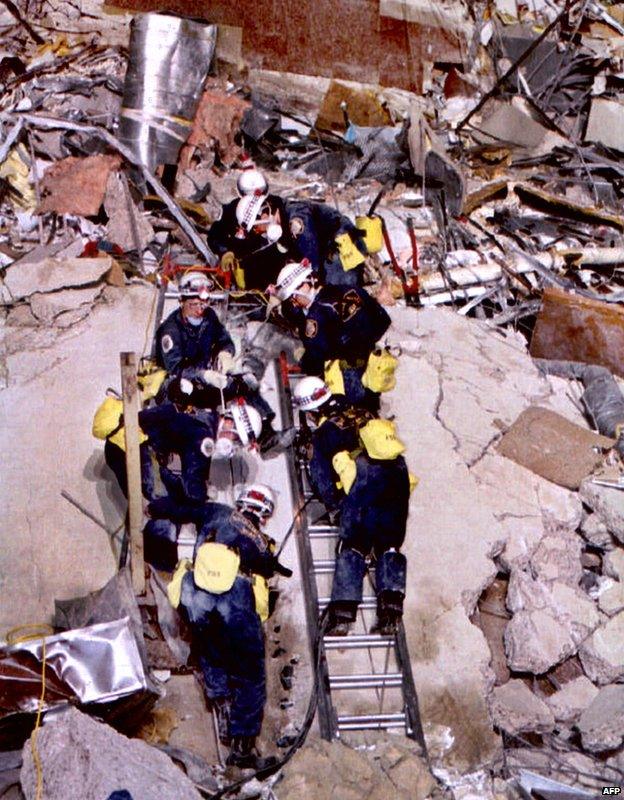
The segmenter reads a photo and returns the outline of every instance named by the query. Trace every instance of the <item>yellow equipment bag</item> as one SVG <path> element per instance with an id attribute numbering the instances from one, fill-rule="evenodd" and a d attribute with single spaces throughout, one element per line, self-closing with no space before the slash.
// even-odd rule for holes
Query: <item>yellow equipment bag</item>
<path id="1" fill-rule="evenodd" d="M 382 221 L 380 217 L 376 216 L 371 217 L 367 216 L 357 216 L 355 222 L 355 224 L 358 229 L 364 232 L 364 242 L 367 249 L 368 253 L 373 254 L 380 252 L 383 246 L 383 240 Z"/>
<path id="2" fill-rule="evenodd" d="M 141 391 L 141 398 L 143 402 L 154 398 L 158 392 L 167 375 L 166 370 L 159 368 L 140 373 L 137 380 L 139 388 Z"/>
<path id="3" fill-rule="evenodd" d="M 380 393 L 392 390 L 396 384 L 396 378 L 395 374 L 398 363 L 398 359 L 389 352 L 387 348 L 378 348 L 370 353 L 365 371 L 362 377 L 362 385 L 372 391 Z"/>
<path id="4" fill-rule="evenodd" d="M 182 581 L 185 575 L 192 567 L 192 562 L 186 558 L 179 561 L 172 578 L 167 587 L 167 593 L 169 601 L 172 607 L 177 609 L 180 603 Z"/>
<path id="5" fill-rule="evenodd" d="M 328 361 L 326 361 L 324 365 L 324 380 L 331 393 L 335 395 L 338 394 L 344 395 L 345 391 L 344 380 L 339 359 Z"/>
<path id="6" fill-rule="evenodd" d="M 123 425 L 120 424 L 123 411 L 123 402 L 118 398 L 107 396 L 95 412 L 92 428 L 92 432 L 93 436 L 99 439 L 105 440 L 109 438 L 111 442 L 119 447 L 125 452 L 125 434 Z M 140 444 L 144 443 L 149 438 L 140 430 L 139 440 Z"/>
<path id="7" fill-rule="evenodd" d="M 381 460 L 391 460 L 395 458 L 405 451 L 405 445 L 397 438 L 395 425 L 392 421 L 384 419 L 372 419 L 360 429 L 359 435 L 366 451 L 371 458 Z"/>
<path id="8" fill-rule="evenodd" d="M 245 273 L 234 253 L 230 251 L 228 251 L 221 256 L 220 266 L 223 271 L 231 271 L 236 285 L 240 289 L 246 289 Z"/>
<path id="9" fill-rule="evenodd" d="M 261 622 L 265 622 L 269 617 L 269 586 L 266 578 L 257 574 L 252 574 L 252 587 L 254 595 L 256 612 L 260 618 Z"/>
<path id="10" fill-rule="evenodd" d="M 115 397 L 107 396 L 97 409 L 94 416 L 92 427 L 92 435 L 97 438 L 103 440 L 107 439 L 109 435 L 119 427 L 120 421 L 123 411 L 123 402 Z"/>
<path id="11" fill-rule="evenodd" d="M 355 480 L 357 472 L 357 466 L 355 462 L 348 451 L 344 450 L 335 454 L 332 459 L 332 465 L 340 479 L 337 485 L 343 489 L 346 494 L 348 494 Z"/>
<path id="12" fill-rule="evenodd" d="M 208 542 L 200 545 L 195 559 L 194 570 L 194 582 L 200 588 L 215 594 L 220 594 L 230 590 L 238 574 L 240 563 L 240 556 L 226 545 L 214 542 Z"/>
<path id="13" fill-rule="evenodd" d="M 336 236 L 335 241 L 338 246 L 340 260 L 344 270 L 348 271 L 362 264 L 365 260 L 365 256 L 358 250 L 349 233 L 344 233 Z"/>

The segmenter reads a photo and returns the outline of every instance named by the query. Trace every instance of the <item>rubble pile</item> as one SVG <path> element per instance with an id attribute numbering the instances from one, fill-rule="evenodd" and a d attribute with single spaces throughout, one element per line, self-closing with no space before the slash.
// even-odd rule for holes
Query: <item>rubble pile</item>
<path id="1" fill-rule="evenodd" d="M 0 382 L 6 394 L 46 376 L 51 356 L 89 367 L 85 331 L 115 333 L 115 308 L 126 308 L 139 343 L 151 321 L 153 287 L 166 283 L 171 265 L 206 264 L 219 271 L 205 234 L 233 197 L 246 153 L 264 170 L 273 192 L 283 198 L 322 200 L 353 216 L 383 218 L 383 239 L 366 259 L 367 288 L 394 311 L 391 341 L 403 349 L 398 386 L 386 402 L 410 442 L 411 466 L 422 479 L 408 537 L 412 564 L 425 564 L 406 601 L 406 625 L 436 774 L 459 797 L 512 797 L 501 784 L 524 770 L 591 790 L 624 782 L 624 481 L 618 455 L 623 419 L 607 431 L 593 412 L 584 378 L 545 369 L 541 360 L 602 365 L 622 379 L 624 256 L 623 3 L 464 2 L 467 47 L 463 64 L 428 62 L 423 93 L 234 67 L 207 28 L 184 110 L 151 108 L 149 97 L 136 98 L 138 77 L 153 51 L 128 48 L 130 15 L 109 16 L 92 0 L 78 11 L 74 4 L 5 4 L 0 13 L 4 44 L 0 60 Z M 370 751 L 314 741 L 298 754 L 275 789 L 277 797 L 438 797 L 433 778 L 416 755 L 387 736 Z M 44 393 L 33 404 L 13 425 L 24 431 L 46 408 Z M 33 796 L 34 768 L 26 747 L 22 781 L 26 796 Z M 54 750 L 60 722 L 40 735 L 40 748 Z M 109 785 L 105 767 L 97 767 L 97 792 L 127 787 Z M 29 463 L 41 463 L 43 446 L 39 441 L 26 453 Z M 181 783 L 176 796 L 198 796 L 193 786 Z M 165 26 L 162 36 L 181 37 L 186 29 Z M 68 408 L 72 370 L 62 380 Z M 71 730 L 88 724 L 75 711 Z M 75 774 L 74 765 L 62 764 L 58 775 Z"/>

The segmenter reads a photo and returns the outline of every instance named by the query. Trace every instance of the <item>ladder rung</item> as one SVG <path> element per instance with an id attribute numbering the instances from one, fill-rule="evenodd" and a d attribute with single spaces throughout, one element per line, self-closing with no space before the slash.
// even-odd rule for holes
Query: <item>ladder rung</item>
<path id="1" fill-rule="evenodd" d="M 313 524 L 308 526 L 308 531 L 312 533 L 330 533 L 335 534 L 339 531 L 339 527 L 334 525 L 322 524 Z"/>
<path id="2" fill-rule="evenodd" d="M 348 675 L 330 676 L 330 689 L 334 690 L 345 689 L 389 688 L 402 686 L 402 673 L 379 673 L 377 674 L 368 674 Z"/>
<path id="3" fill-rule="evenodd" d="M 393 647 L 395 643 L 394 637 L 390 636 L 382 636 L 378 634 L 355 634 L 346 636 L 324 636 L 324 645 L 326 650 L 368 648 L 386 648 Z"/>
<path id="4" fill-rule="evenodd" d="M 339 731 L 348 730 L 380 729 L 403 728 L 406 724 L 406 713 L 402 713 L 388 714 L 357 715 L 349 716 L 338 716 L 337 721 Z"/>
<path id="5" fill-rule="evenodd" d="M 313 561 L 313 571 L 317 574 L 329 574 L 334 572 L 335 568 L 335 559 L 323 559 Z"/>
<path id="6" fill-rule="evenodd" d="M 376 609 L 377 605 L 377 600 L 375 596 L 367 596 L 362 599 L 358 606 L 358 609 L 370 610 L 371 609 Z M 318 601 L 319 609 L 324 610 L 327 605 L 331 602 L 331 597 L 321 597 Z"/>

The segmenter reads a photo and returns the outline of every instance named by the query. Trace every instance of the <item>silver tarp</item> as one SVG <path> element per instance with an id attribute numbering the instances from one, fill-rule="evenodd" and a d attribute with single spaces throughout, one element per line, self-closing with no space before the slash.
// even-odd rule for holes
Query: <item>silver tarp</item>
<path id="1" fill-rule="evenodd" d="M 130 618 L 126 616 L 121 619 L 72 630 L 45 638 L 46 672 L 53 672 L 52 682 L 59 691 L 65 691 L 83 703 L 110 701 L 147 688 L 147 682 L 138 647 L 130 626 Z M 17 681 L 11 693 L 20 711 L 33 712 L 37 710 L 39 702 L 39 689 L 36 685 L 30 692 L 27 687 L 32 684 L 32 679 L 20 682 L 16 667 L 31 655 L 41 663 L 43 648 L 41 639 L 37 639 L 12 646 L 0 648 L 0 670 L 3 682 L 10 681 L 9 670 Z"/>
<path id="2" fill-rule="evenodd" d="M 157 165 L 176 163 L 180 149 L 189 135 L 215 48 L 217 30 L 216 26 L 164 14 L 148 13 L 133 18 L 131 29 L 129 62 L 125 80 L 119 131 L 119 138 L 146 167 L 153 170 Z"/>

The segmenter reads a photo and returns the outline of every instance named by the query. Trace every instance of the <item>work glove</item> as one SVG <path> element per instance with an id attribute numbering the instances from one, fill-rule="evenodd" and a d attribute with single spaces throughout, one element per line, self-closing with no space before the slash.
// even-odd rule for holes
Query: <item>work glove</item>
<path id="1" fill-rule="evenodd" d="M 217 370 L 224 375 L 230 372 L 234 369 L 235 365 L 235 360 L 233 356 L 227 351 L 221 351 L 217 356 L 216 362 Z"/>
<path id="2" fill-rule="evenodd" d="M 226 271 L 231 271 L 237 264 L 238 260 L 235 255 L 232 251 L 227 251 L 221 256 L 220 261 L 220 266 L 221 270 Z"/>
<path id="3" fill-rule="evenodd" d="M 200 379 L 207 385 L 211 385 L 223 390 L 227 384 L 227 376 L 215 370 L 205 369 L 200 374 Z"/>
<path id="4" fill-rule="evenodd" d="M 193 383 L 189 380 L 185 378 L 181 378 L 179 383 L 179 387 L 182 394 L 191 395 L 194 389 Z"/>

